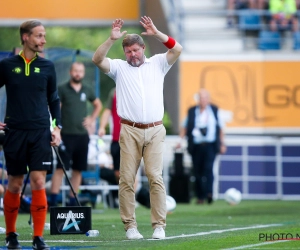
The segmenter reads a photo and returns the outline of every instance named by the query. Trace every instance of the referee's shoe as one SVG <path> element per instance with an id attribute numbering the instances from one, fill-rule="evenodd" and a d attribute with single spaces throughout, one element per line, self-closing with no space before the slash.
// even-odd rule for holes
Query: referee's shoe
<path id="1" fill-rule="evenodd" d="M 33 241 L 32 249 L 39 250 L 50 250 L 50 248 L 44 241 L 43 237 L 37 236 L 35 236 L 33 240 Z"/>
<path id="2" fill-rule="evenodd" d="M 20 235 L 14 232 L 10 232 L 6 238 L 6 245 L 7 249 L 22 249 L 22 248 L 18 241 L 17 236 Z"/>

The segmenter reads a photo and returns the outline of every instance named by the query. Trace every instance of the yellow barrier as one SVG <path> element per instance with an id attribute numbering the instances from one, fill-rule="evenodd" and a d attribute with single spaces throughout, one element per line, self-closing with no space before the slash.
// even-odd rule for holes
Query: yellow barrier
<path id="1" fill-rule="evenodd" d="M 29 18 L 48 19 L 113 19 L 117 18 L 128 19 L 133 19 L 135 20 L 139 18 L 139 0 L 84 0 L 86 1 L 78 0 L 44 0 L 39 2 L 32 0 L 22 1 L 24 0 L 11 0 L 1 4 L 1 19 L 25 19 Z"/>
<path id="2" fill-rule="evenodd" d="M 206 88 L 210 91 L 213 103 L 217 104 L 222 109 L 233 111 L 233 118 L 232 122 L 228 124 L 228 128 L 243 128 L 247 127 L 252 128 L 295 128 L 300 127 L 299 110 L 300 112 L 300 73 L 298 61 L 257 61 L 253 62 L 227 61 L 185 61 L 180 64 L 181 69 L 180 90 L 180 119 L 184 118 L 189 107 L 195 104 L 194 95 L 200 87 Z"/>

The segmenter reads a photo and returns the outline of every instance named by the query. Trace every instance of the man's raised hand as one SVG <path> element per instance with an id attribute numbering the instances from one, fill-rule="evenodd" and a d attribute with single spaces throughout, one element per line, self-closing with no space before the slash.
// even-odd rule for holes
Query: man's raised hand
<path id="1" fill-rule="evenodd" d="M 117 19 L 113 22 L 112 27 L 111 34 L 110 38 L 113 40 L 117 40 L 123 36 L 123 35 L 127 33 L 127 31 L 125 31 L 121 32 L 121 29 L 124 23 L 125 22 L 121 19 Z"/>
<path id="2" fill-rule="evenodd" d="M 158 30 L 157 29 L 153 23 L 150 17 L 145 16 L 140 18 L 143 20 L 140 21 L 141 25 L 145 28 L 146 32 L 142 32 L 141 34 L 143 35 L 147 35 L 149 36 L 157 34 Z"/>

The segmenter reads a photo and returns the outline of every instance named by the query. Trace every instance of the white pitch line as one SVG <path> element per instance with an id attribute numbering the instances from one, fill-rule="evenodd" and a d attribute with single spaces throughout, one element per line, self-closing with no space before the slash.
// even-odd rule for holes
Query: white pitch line
<path id="1" fill-rule="evenodd" d="M 272 227 L 280 226 L 283 224 L 268 224 L 266 225 L 259 225 L 247 227 L 236 228 L 232 228 L 220 230 L 215 230 L 206 232 L 202 232 L 194 234 L 182 234 L 182 235 L 166 237 L 166 238 L 160 240 L 166 240 L 180 238 L 184 238 L 200 236 L 213 234 L 217 234 L 229 232 L 237 231 L 254 229 Z M 93 243 L 108 242 L 106 241 L 91 241 L 81 240 L 77 241 L 67 240 L 44 240 L 47 242 L 52 242 L 71 243 Z M 130 242 L 133 240 L 123 240 L 123 242 Z M 21 240 L 20 242 L 31 242 L 33 241 L 28 241 L 24 240 L 24 241 Z M 158 240 L 156 239 L 144 239 L 147 240 Z M 120 241 L 116 241 L 114 242 L 118 242 Z"/>
<path id="2" fill-rule="evenodd" d="M 107 241 L 99 241 L 95 240 L 90 241 L 84 240 L 76 240 L 78 241 L 74 240 L 45 240 L 46 243 L 52 243 L 56 242 L 63 243 L 104 243 L 106 242 L 107 244 Z M 32 242 L 32 240 L 19 240 L 19 242 L 23 242 L 25 243 Z M 115 241 L 111 241 L 109 242 L 113 242 Z"/>
<path id="3" fill-rule="evenodd" d="M 278 240 L 280 241 L 265 242 L 256 244 L 246 245 L 241 246 L 232 248 L 227 248 L 222 250 L 232 250 L 245 249 L 254 247 L 266 245 L 278 243 L 290 241 L 288 240 Z"/>
<path id="4" fill-rule="evenodd" d="M 178 236 L 174 236 L 166 237 L 164 240 L 179 238 L 183 238 L 190 237 L 200 236 L 212 234 L 216 234 L 228 232 L 237 231 L 253 229 L 262 228 L 278 226 L 280 226 L 283 224 L 270 224 L 266 225 L 259 225 L 247 227 L 238 228 L 234 228 L 219 230 L 215 230 L 206 232 L 202 232 L 194 234 L 183 234 Z M 152 240 L 154 239 L 150 239 L 148 240 Z"/>

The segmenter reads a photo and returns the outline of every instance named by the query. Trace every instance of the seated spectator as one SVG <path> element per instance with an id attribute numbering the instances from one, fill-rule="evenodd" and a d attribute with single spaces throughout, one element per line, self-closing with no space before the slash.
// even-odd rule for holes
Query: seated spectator
<path id="1" fill-rule="evenodd" d="M 296 0 L 270 0 L 269 5 L 269 10 L 271 14 L 270 27 L 271 31 L 277 31 L 288 30 L 290 29 L 295 32 L 298 31 L 299 27 L 297 15 L 297 7 Z"/>
<path id="2" fill-rule="evenodd" d="M 227 8 L 229 12 L 228 18 L 227 22 L 229 27 L 233 27 L 235 25 L 236 21 L 235 14 L 233 13 L 232 12 L 236 10 L 249 9 L 255 9 L 262 10 L 267 8 L 268 2 L 270 0 L 228 0 L 227 3 Z"/>
<path id="3" fill-rule="evenodd" d="M 236 23 L 236 16 L 233 12 L 236 10 L 245 9 L 249 8 L 248 1 L 249 0 L 227 0 L 227 4 L 228 16 L 227 23 L 229 27 L 234 27 Z"/>
<path id="4" fill-rule="evenodd" d="M 255 9 L 262 10 L 267 10 L 269 5 L 269 0 L 254 0 L 250 1 L 252 2 L 251 6 L 254 6 L 251 8 Z"/>

